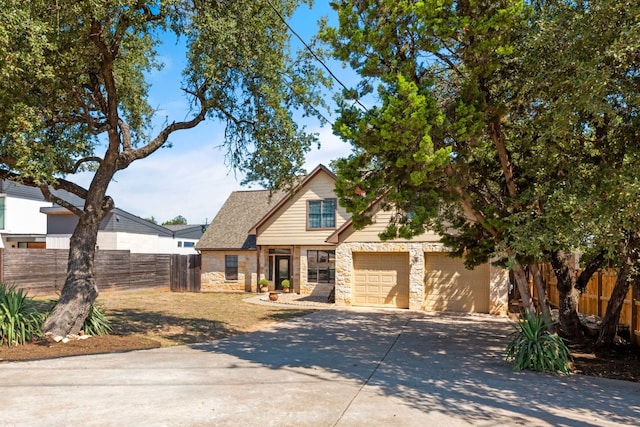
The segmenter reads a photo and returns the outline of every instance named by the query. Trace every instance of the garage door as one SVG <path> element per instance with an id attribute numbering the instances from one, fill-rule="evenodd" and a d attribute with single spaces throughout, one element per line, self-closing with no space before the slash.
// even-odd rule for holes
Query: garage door
<path id="1" fill-rule="evenodd" d="M 477 267 L 473 270 L 466 269 L 461 259 L 449 257 L 445 254 L 435 253 L 426 253 L 425 258 L 425 299 L 423 309 L 431 311 L 447 311 L 489 313 L 489 282 L 490 278 L 489 265 L 485 264 Z"/>
<path id="2" fill-rule="evenodd" d="M 353 253 L 354 269 L 354 294 L 353 305 L 404 308 L 409 308 L 409 258 L 408 253 Z"/>

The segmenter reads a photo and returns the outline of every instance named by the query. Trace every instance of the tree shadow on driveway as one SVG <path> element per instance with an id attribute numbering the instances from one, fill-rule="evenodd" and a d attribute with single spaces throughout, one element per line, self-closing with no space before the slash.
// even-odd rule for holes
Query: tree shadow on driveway
<path id="1" fill-rule="evenodd" d="M 351 402 L 345 402 L 356 414 L 366 414 L 389 402 L 426 414 L 444 415 L 455 423 L 495 425 L 531 424 L 540 425 L 635 425 L 640 415 L 640 384 L 575 375 L 563 377 L 529 372 L 514 372 L 503 360 L 503 353 L 512 329 L 507 319 L 483 315 L 432 314 L 395 311 L 362 312 L 361 311 L 320 311 L 282 324 L 266 330 L 192 347 L 201 351 L 224 353 L 275 370 L 292 371 L 324 381 L 355 381 L 363 386 Z"/>

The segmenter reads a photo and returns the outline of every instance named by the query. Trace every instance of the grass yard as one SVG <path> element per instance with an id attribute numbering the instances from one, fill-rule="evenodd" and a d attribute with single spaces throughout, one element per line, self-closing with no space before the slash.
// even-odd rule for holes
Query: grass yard
<path id="1" fill-rule="evenodd" d="M 71 341 L 65 344 L 42 341 L 21 346 L 0 346 L 0 361 L 24 360 L 106 352 L 171 346 L 209 341 L 258 330 L 273 324 L 313 312 L 308 309 L 285 309 L 275 306 L 256 305 L 242 301 L 252 294 L 242 293 L 178 293 L 157 289 L 134 291 L 106 292 L 98 296 L 97 304 L 105 313 L 111 322 L 113 330 L 111 335 Z"/>

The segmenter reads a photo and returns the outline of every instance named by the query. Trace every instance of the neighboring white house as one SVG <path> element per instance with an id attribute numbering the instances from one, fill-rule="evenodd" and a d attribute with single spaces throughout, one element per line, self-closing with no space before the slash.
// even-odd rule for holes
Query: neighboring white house
<path id="1" fill-rule="evenodd" d="M 148 221 L 118 208 L 114 208 L 101 222 L 98 233 L 97 248 L 105 250 L 128 250 L 132 253 L 162 253 L 185 254 L 196 254 L 195 246 L 205 227 L 201 225 L 182 226 L 176 229 L 171 229 Z M 78 218 L 68 210 L 59 206 L 52 206 L 39 209 L 42 213 L 46 214 L 47 226 L 46 247 L 50 249 L 68 249 L 70 238 L 78 222 Z"/>
<path id="2" fill-rule="evenodd" d="M 6 180 L 0 180 L 0 247 L 12 248 L 44 248 L 47 229 L 46 217 L 40 213 L 40 208 L 52 205 L 45 201 L 39 189 Z"/>
<path id="3" fill-rule="evenodd" d="M 45 200 L 39 189 L 7 180 L 0 180 L 0 248 L 68 249 L 70 238 L 78 221 L 77 217 L 68 210 Z M 195 245 L 204 232 L 206 225 L 193 225 L 163 226 L 152 223 L 118 208 L 114 208 L 105 218 L 100 225 L 98 236 L 98 249 L 113 250 L 128 250 L 133 253 L 159 253 L 196 254 Z M 54 194 L 77 206 L 82 206 L 85 202 L 80 198 L 65 191 L 53 190 Z"/>

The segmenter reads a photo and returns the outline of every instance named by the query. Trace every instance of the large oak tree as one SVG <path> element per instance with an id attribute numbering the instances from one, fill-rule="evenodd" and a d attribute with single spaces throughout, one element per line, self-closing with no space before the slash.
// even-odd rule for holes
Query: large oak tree
<path id="1" fill-rule="evenodd" d="M 115 204 L 106 193 L 110 182 L 120 170 L 166 146 L 172 134 L 198 125 L 209 117 L 225 124 L 225 142 L 232 165 L 248 171 L 248 178 L 275 187 L 282 185 L 288 177 L 301 171 L 304 154 L 316 140 L 294 122 L 293 113 L 315 114 L 313 107 L 320 99 L 315 88 L 324 79 L 306 59 L 291 52 L 289 35 L 283 21 L 292 15 L 299 2 L 292 0 L 90 0 L 86 1 L 64 0 L 5 0 L 0 11 L 0 164 L 3 176 L 40 187 L 47 199 L 72 211 L 80 220 L 71 238 L 67 277 L 59 301 L 45 323 L 45 332 L 58 337 L 77 332 L 98 293 L 92 272 L 99 223 Z M 149 74 L 159 67 L 155 50 L 166 32 L 174 32 L 186 45 L 187 65 L 180 85 L 192 108 L 178 119 L 169 118 L 161 125 L 147 99 Z M 88 188 L 81 188 L 64 178 L 84 168 L 95 172 Z M 85 199 L 84 206 L 78 207 L 53 194 L 51 188 L 64 189 Z"/>

